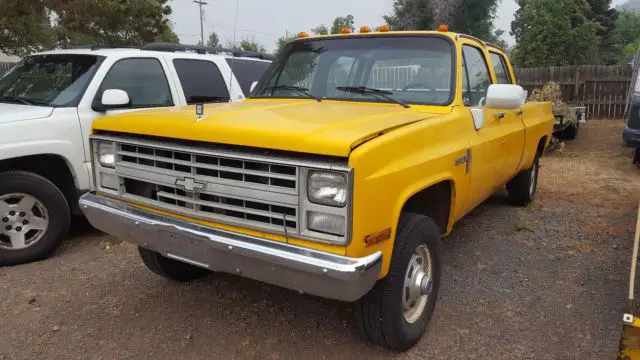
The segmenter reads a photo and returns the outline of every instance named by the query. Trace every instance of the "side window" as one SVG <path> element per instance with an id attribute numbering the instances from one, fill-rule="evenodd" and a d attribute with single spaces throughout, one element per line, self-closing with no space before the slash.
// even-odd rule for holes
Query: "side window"
<path id="1" fill-rule="evenodd" d="M 131 58 L 121 60 L 115 63 L 111 68 L 105 77 L 98 92 L 98 100 L 102 95 L 103 91 L 109 89 L 120 89 L 127 92 L 131 100 L 131 107 L 136 108 L 172 106 L 173 102 L 171 92 L 163 69 L 161 64 L 157 59 L 149 58 Z"/>
<path id="2" fill-rule="evenodd" d="M 226 83 L 219 69 L 215 63 L 206 60 L 184 59 L 174 59 L 173 63 L 183 89 L 184 95 L 188 104 L 193 104 L 201 102 L 228 102 L 230 98 Z"/>
<path id="3" fill-rule="evenodd" d="M 462 50 L 463 54 L 463 69 L 465 70 L 467 81 L 466 88 L 462 90 L 466 106 L 483 106 L 488 88 L 491 83 L 491 79 L 486 60 L 484 57 L 482 51 L 475 47 L 464 45 Z M 463 79 L 465 78 L 465 74 L 463 74 Z"/>
<path id="4" fill-rule="evenodd" d="M 490 52 L 490 57 L 493 68 L 496 75 L 496 79 L 498 84 L 510 84 L 511 82 L 510 75 L 507 69 L 503 56 L 497 53 Z"/>
<path id="5" fill-rule="evenodd" d="M 251 83 L 259 80 L 270 65 L 272 63 L 265 61 L 249 60 L 229 58 L 225 59 L 232 70 L 245 96 L 249 96 Z"/>

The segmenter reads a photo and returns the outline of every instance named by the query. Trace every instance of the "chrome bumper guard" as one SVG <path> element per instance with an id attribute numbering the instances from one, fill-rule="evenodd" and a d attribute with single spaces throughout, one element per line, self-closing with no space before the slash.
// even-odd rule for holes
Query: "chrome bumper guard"
<path id="1" fill-rule="evenodd" d="M 79 201 L 81 209 L 91 224 L 98 229 L 123 240 L 157 252 L 167 257 L 214 271 L 231 273 L 297 291 L 327 298 L 345 301 L 355 301 L 368 292 L 376 282 L 382 266 L 382 253 L 378 252 L 362 258 L 351 258 L 251 236 L 213 228 L 144 210 L 116 200 L 89 193 L 81 197 Z"/>

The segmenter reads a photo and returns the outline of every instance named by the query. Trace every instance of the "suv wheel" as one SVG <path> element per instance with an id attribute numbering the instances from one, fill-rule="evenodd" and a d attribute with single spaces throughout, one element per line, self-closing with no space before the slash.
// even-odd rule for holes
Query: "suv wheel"
<path id="1" fill-rule="evenodd" d="M 0 173 L 0 265 L 15 265 L 44 259 L 50 255 L 67 235 L 70 221 L 70 209 L 65 197 L 60 190 L 48 179 L 33 173 L 17 171 Z"/>
<path id="2" fill-rule="evenodd" d="M 426 216 L 406 213 L 402 215 L 400 220 L 389 271 L 386 277 L 378 282 L 371 291 L 356 303 L 354 312 L 355 322 L 363 335 L 375 343 L 386 348 L 398 351 L 408 350 L 419 340 L 426 330 L 435 307 L 440 281 L 440 259 L 439 250 L 440 232 L 433 220 Z"/>

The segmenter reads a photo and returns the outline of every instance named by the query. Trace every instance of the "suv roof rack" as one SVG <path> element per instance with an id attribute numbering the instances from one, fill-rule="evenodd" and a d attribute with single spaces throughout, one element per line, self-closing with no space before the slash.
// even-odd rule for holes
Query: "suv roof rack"
<path id="1" fill-rule="evenodd" d="M 82 45 L 67 47 L 67 49 L 88 49 L 92 50 L 109 49 L 140 49 L 140 46 L 136 46 L 116 45 L 100 45 L 95 44 L 91 45 Z"/>
<path id="2" fill-rule="evenodd" d="M 206 54 L 208 53 L 213 54 L 228 53 L 235 57 L 248 57 L 274 61 L 275 59 L 275 55 L 261 52 L 246 51 L 230 49 L 218 47 L 212 47 L 196 45 L 191 45 L 157 42 L 155 43 L 150 43 L 141 47 L 141 50 L 154 51 L 174 52 L 183 51 L 194 51 L 199 54 Z"/>

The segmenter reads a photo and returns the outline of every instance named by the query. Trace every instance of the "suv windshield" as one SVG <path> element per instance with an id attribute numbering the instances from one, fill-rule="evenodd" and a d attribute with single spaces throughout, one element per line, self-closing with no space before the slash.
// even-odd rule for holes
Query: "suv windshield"
<path id="1" fill-rule="evenodd" d="M 452 102 L 453 64 L 453 47 L 449 41 L 441 37 L 433 36 L 365 36 L 325 39 L 311 39 L 307 41 L 297 41 L 289 44 L 264 76 L 252 96 L 254 98 L 306 98 L 312 97 L 335 100 L 390 102 L 443 105 Z M 379 94 L 390 97 L 386 99 Z"/>
<path id="2" fill-rule="evenodd" d="M 99 65 L 101 58 L 93 55 L 78 55 L 57 54 L 53 55 L 38 55 L 26 57 L 0 79 L 0 102 L 30 105 L 65 107 L 73 107 L 77 106 L 88 84 Z"/>

